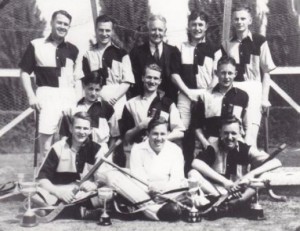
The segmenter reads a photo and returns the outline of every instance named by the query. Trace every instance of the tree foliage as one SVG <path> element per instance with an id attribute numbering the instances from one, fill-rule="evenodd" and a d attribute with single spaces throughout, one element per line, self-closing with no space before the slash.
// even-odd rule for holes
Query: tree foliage
<path id="1" fill-rule="evenodd" d="M 100 14 L 107 14 L 115 20 L 117 25 L 115 29 L 118 38 L 115 42 L 120 46 L 129 51 L 135 44 L 140 43 L 141 37 L 143 37 L 146 24 L 149 14 L 148 0 L 100 0 L 101 10 Z"/>
<path id="2" fill-rule="evenodd" d="M 46 24 L 45 20 L 41 19 L 40 14 L 40 10 L 36 6 L 35 0 L 11 0 L 0 10 L 1 14 L 0 19 L 0 31 L 1 29 L 0 38 L 1 41 L 0 46 L 0 62 L 1 68 L 16 68 L 27 46 L 32 39 L 42 36 Z"/>

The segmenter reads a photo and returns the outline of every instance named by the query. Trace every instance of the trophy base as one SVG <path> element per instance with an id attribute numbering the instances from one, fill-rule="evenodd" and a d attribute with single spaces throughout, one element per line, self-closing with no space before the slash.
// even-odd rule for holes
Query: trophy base
<path id="1" fill-rule="evenodd" d="M 36 215 L 32 214 L 34 215 L 27 215 L 25 213 L 20 224 L 23 227 L 34 227 L 38 225 Z"/>
<path id="2" fill-rule="evenodd" d="M 100 217 L 100 221 L 99 221 L 98 225 L 104 226 L 108 226 L 112 225 L 111 220 L 109 216 L 105 217 Z"/>
<path id="3" fill-rule="evenodd" d="M 250 219 L 253 220 L 266 220 L 265 215 L 264 217 L 263 207 L 262 209 L 261 205 L 257 204 L 253 204 L 251 207 L 250 212 Z"/>

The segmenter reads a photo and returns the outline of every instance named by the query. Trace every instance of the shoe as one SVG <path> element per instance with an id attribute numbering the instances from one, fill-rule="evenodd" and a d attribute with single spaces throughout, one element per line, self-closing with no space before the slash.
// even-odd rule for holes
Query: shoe
<path id="1" fill-rule="evenodd" d="M 80 219 L 87 220 L 98 220 L 100 216 L 101 212 L 101 210 L 99 209 L 88 209 L 82 206 L 81 205 L 79 209 L 80 213 Z"/>

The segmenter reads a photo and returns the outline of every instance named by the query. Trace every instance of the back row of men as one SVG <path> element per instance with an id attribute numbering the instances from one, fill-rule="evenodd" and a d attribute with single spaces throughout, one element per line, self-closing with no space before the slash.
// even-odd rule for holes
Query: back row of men
<path id="1" fill-rule="evenodd" d="M 206 13 L 193 11 L 188 17 L 188 41 L 181 44 L 179 48 L 163 43 L 166 32 L 166 19 L 159 15 L 153 15 L 148 19 L 149 42 L 133 48 L 129 55 L 112 43 L 115 23 L 109 16 L 101 15 L 96 20 L 95 27 L 97 42 L 83 57 L 82 61 L 84 97 L 77 103 L 74 87 L 75 83 L 74 70 L 78 64 L 79 50 L 72 44 L 65 41 L 72 19 L 69 13 L 62 10 L 54 12 L 51 22 L 52 30 L 50 36 L 31 41 L 20 63 L 22 81 L 31 106 L 39 111 L 40 150 L 45 157 L 53 143 L 53 135 L 60 127 L 60 133 L 66 136 L 69 132 L 69 123 L 66 116 L 62 121 L 62 116 L 81 111 L 87 111 L 92 118 L 93 140 L 101 144 L 122 136 L 126 142 L 125 151 L 130 150 L 133 143 L 142 141 L 151 118 L 156 117 L 166 117 L 170 131 L 168 139 L 182 145 L 185 162 L 185 173 L 189 170 L 193 159 L 195 136 L 201 143 L 203 150 L 209 150 L 218 135 L 222 118 L 234 115 L 242 121 L 245 143 L 255 146 L 261 118 L 261 109 L 269 106 L 268 96 L 269 88 L 269 72 L 275 68 L 266 39 L 260 35 L 251 33 L 249 27 L 252 22 L 251 11 L 248 6 L 240 5 L 233 10 L 232 22 L 234 29 L 234 35 L 229 41 L 224 41 L 218 50 L 206 37 L 206 32 L 209 26 L 209 20 Z M 32 71 L 36 77 L 37 90 L 34 92 L 30 79 Z"/>

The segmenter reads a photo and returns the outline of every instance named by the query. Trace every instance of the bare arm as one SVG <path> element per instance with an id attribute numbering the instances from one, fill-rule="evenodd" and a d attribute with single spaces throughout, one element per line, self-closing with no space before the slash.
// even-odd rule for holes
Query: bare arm
<path id="1" fill-rule="evenodd" d="M 125 134 L 124 138 L 127 143 L 132 143 L 134 139 L 138 134 L 141 131 L 145 129 L 147 129 L 149 123 L 152 118 L 150 117 L 147 118 L 147 119 L 141 122 L 136 126 L 131 129 L 128 130 Z"/>
<path id="2" fill-rule="evenodd" d="M 21 71 L 20 78 L 28 99 L 30 107 L 40 110 L 41 108 L 41 107 L 35 94 L 32 87 L 31 82 L 30 76 L 27 72 Z"/>
<path id="3" fill-rule="evenodd" d="M 207 149 L 207 148 L 210 144 L 206 137 L 204 136 L 203 131 L 201 128 L 199 128 L 195 130 L 196 137 L 200 142 L 201 143 L 204 150 Z"/>
<path id="4" fill-rule="evenodd" d="M 198 95 L 193 93 L 185 84 L 182 80 L 180 76 L 181 75 L 179 75 L 175 73 L 171 75 L 171 79 L 174 84 L 178 87 L 180 91 L 184 93 L 191 101 L 197 101 L 198 99 Z"/>
<path id="5" fill-rule="evenodd" d="M 194 159 L 192 163 L 192 168 L 196 169 L 198 171 L 205 177 L 210 179 L 211 180 L 220 184 L 227 188 L 233 185 L 233 182 L 229 180 L 214 170 L 208 165 L 203 161 L 198 159 Z"/>
<path id="6" fill-rule="evenodd" d="M 268 73 L 264 73 L 263 77 L 262 86 L 262 102 L 261 102 L 263 110 L 264 109 L 270 107 L 271 105 L 269 101 L 269 97 L 270 83 L 271 77 L 270 79 L 270 74 Z"/>

